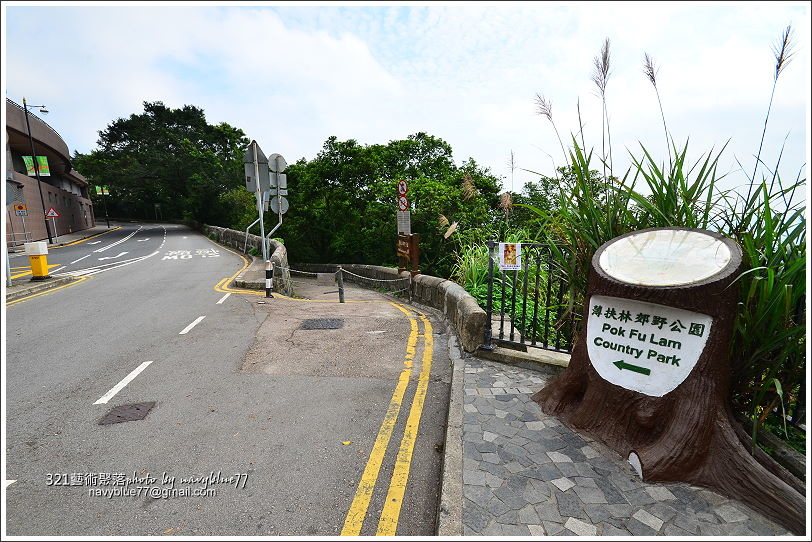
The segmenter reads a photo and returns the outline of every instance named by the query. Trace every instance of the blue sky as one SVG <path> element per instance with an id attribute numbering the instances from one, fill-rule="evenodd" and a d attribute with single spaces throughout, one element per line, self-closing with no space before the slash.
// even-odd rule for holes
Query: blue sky
<path id="1" fill-rule="evenodd" d="M 142 101 L 160 100 L 173 108 L 192 103 L 204 109 L 210 123 L 227 122 L 242 129 L 268 153 L 279 152 L 290 162 L 315 156 L 329 135 L 366 144 L 385 143 L 423 130 L 451 143 L 457 164 L 471 156 L 516 189 L 534 176 L 524 169 L 550 174 L 564 159 L 550 122 L 536 113 L 536 93 L 551 100 L 554 119 L 565 142 L 578 128 L 576 105 L 579 101 L 587 145 L 601 153 L 601 105 L 591 81 L 592 63 L 606 37 L 611 40 L 612 68 L 607 94 L 616 175 L 626 170 L 630 150 L 638 157 L 640 141 L 660 160 L 667 159 L 661 118 L 654 90 L 641 69 L 644 52 L 652 56 L 658 68 L 658 85 L 670 131 L 680 145 L 690 138 L 689 159 L 730 142 L 720 163 L 727 188 L 746 183 L 735 159 L 751 174 L 773 82 L 774 58 L 771 49 L 789 23 L 795 28 L 795 56 L 779 79 L 762 158 L 773 165 L 787 136 L 780 174 L 793 179 L 808 161 L 810 74 L 809 3 L 554 3 L 546 2 L 379 5 L 224 3 L 132 3 L 126 6 L 98 3 L 3 2 L 3 81 L 7 98 L 47 104 L 51 113 L 45 117 L 75 151 L 93 150 L 99 131 L 115 118 L 140 112 Z M 511 173 L 508 162 L 512 150 L 517 168 Z"/>

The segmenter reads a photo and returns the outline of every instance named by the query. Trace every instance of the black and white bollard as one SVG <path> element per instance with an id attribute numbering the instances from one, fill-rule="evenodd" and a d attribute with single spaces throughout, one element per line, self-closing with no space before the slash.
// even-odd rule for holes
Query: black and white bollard
<path id="1" fill-rule="evenodd" d="M 343 271 L 339 265 L 336 275 L 338 286 L 339 300 L 341 304 L 345 302 L 344 294 Z"/>
<path id="2" fill-rule="evenodd" d="M 265 282 L 265 286 L 266 298 L 273 298 L 272 291 L 273 267 L 273 263 L 269 260 L 266 261 L 265 272 L 266 277 Z"/>

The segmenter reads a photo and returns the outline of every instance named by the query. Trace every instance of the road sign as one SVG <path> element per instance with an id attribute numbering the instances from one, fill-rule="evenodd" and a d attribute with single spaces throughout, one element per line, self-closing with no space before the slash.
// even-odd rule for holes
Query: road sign
<path id="1" fill-rule="evenodd" d="M 15 204 L 14 207 L 15 210 L 23 211 L 27 210 L 27 205 L 23 204 Z"/>
<path id="2" fill-rule="evenodd" d="M 411 234 L 410 211 L 397 211 L 397 225 L 399 234 Z"/>
<path id="3" fill-rule="evenodd" d="M 52 217 L 50 218 L 60 217 L 61 215 L 52 207 L 50 207 L 46 213 L 46 217 Z"/>
<path id="4" fill-rule="evenodd" d="M 408 258 L 410 254 L 410 236 L 402 234 L 398 236 L 397 247 L 397 256 L 403 256 Z"/>
<path id="5" fill-rule="evenodd" d="M 402 180 L 398 182 L 398 193 L 400 196 L 404 196 L 407 194 L 408 190 L 408 185 L 406 181 Z"/>
<path id="6" fill-rule="evenodd" d="M 266 191 L 270 190 L 270 178 L 268 164 L 268 159 L 264 154 L 256 141 L 252 141 L 246 150 L 244 156 L 244 164 L 246 188 L 250 192 L 256 192 L 257 190 Z M 257 185 L 257 170 L 258 168 L 259 182 Z"/>
<path id="7" fill-rule="evenodd" d="M 275 195 L 288 195 L 287 186 L 287 178 L 286 174 L 280 173 L 270 172 L 271 192 Z"/>
<path id="8" fill-rule="evenodd" d="M 408 200 L 406 196 L 400 196 L 398 200 L 398 207 L 400 211 L 404 211 L 408 210 L 409 204 Z"/>
<path id="9" fill-rule="evenodd" d="M 285 214 L 288 210 L 289 206 L 288 200 L 283 196 L 276 196 L 271 199 L 270 206 L 272 211 L 277 214 L 280 214 L 280 200 L 281 202 L 281 214 Z"/>
<path id="10" fill-rule="evenodd" d="M 285 159 L 278 153 L 274 153 L 268 157 L 268 162 L 270 170 L 275 173 L 280 173 L 284 171 L 287 167 L 287 163 Z"/>

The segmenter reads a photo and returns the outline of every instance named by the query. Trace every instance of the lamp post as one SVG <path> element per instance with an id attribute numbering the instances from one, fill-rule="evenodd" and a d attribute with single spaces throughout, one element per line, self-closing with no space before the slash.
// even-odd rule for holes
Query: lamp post
<path id="1" fill-rule="evenodd" d="M 28 106 L 25 97 L 23 97 L 23 104 L 25 115 L 29 141 L 31 146 L 32 158 L 35 174 L 38 184 L 43 213 L 43 218 L 45 222 L 47 237 L 48 235 L 49 244 L 53 244 L 52 234 L 48 224 L 45 207 L 41 184 L 41 179 L 39 171 L 37 157 L 35 151 L 34 143 L 32 138 L 28 111 Z M 31 107 L 39 107 L 41 113 L 48 113 L 48 112 L 44 105 L 37 105 Z"/>

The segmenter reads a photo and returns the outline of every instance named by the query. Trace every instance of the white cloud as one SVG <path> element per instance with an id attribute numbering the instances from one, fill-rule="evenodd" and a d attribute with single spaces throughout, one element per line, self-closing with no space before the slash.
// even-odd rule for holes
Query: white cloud
<path id="1" fill-rule="evenodd" d="M 507 159 L 512 148 L 521 167 L 551 173 L 550 154 L 559 165 L 562 153 L 551 125 L 535 113 L 534 96 L 540 92 L 553 101 L 553 114 L 565 145 L 578 129 L 576 102 L 580 100 L 586 142 L 601 153 L 601 107 L 590 79 L 592 61 L 606 36 L 611 39 L 613 70 L 607 94 L 616 164 L 627 161 L 625 147 L 636 150 L 640 139 L 661 159 L 666 157 L 660 112 L 653 89 L 642 73 L 643 52 L 651 54 L 659 66 L 658 83 L 668 124 L 679 145 L 688 137 L 697 154 L 732 137 L 730 159 L 755 154 L 772 83 L 772 45 L 789 22 L 797 29 L 797 55 L 779 82 L 766 147 L 775 153 L 787 131 L 793 130 L 784 160 L 794 170 L 803 162 L 808 139 L 803 123 L 809 100 L 809 6 L 752 4 L 712 6 L 692 4 L 571 4 L 525 3 L 498 5 L 476 3 L 403 7 L 221 7 L 183 6 L 6 8 L 6 95 L 19 102 L 23 95 L 47 102 L 53 113 L 48 119 L 73 147 L 85 152 L 95 146 L 96 132 L 116 117 L 140 112 L 142 100 L 162 100 L 173 108 L 189 103 L 204 108 L 210 122 L 225 121 L 241 128 L 270 152 L 280 152 L 291 160 L 313 157 L 330 134 L 364 143 L 382 143 L 423 130 L 451 142 L 458 163 L 469 156 L 508 179 Z M 42 67 L 30 59 L 48 59 L 45 81 Z M 532 175 L 515 172 L 517 187 Z"/>

